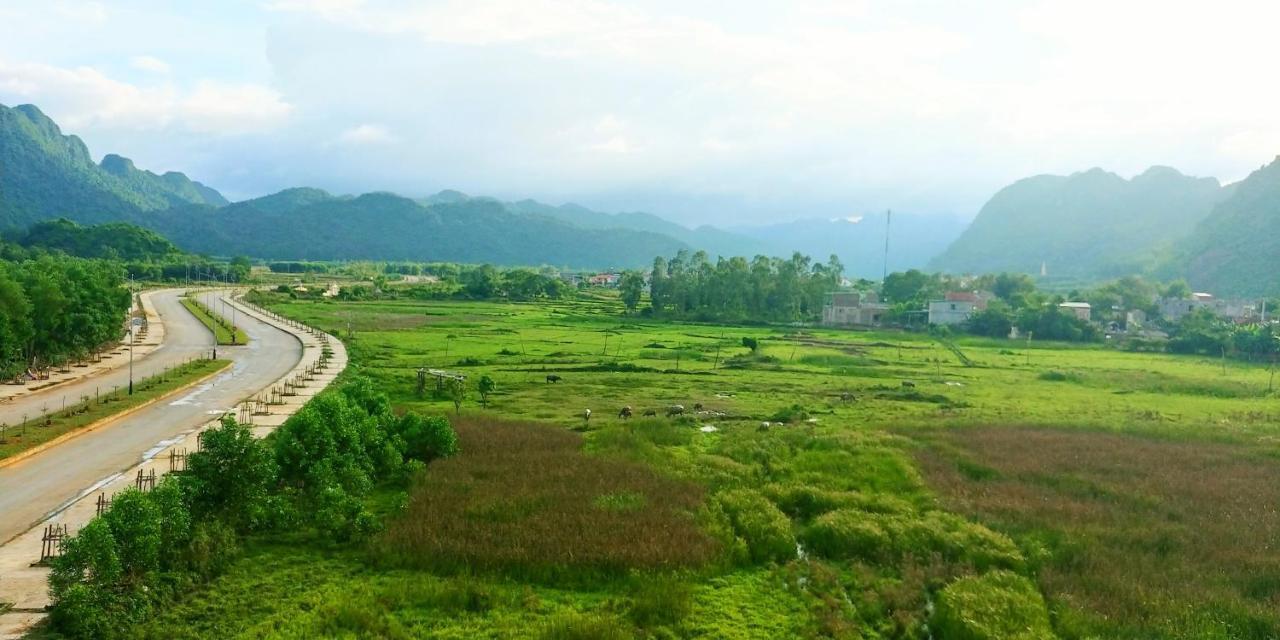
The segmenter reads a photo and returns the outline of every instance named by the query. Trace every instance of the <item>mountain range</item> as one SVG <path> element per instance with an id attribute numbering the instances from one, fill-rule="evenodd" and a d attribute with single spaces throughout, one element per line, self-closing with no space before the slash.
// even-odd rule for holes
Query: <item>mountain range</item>
<path id="1" fill-rule="evenodd" d="M 83 142 L 31 105 L 0 107 L 0 231 L 24 228 L 38 221 L 64 217 L 81 223 L 130 222 L 161 233 L 184 250 L 215 255 L 246 255 L 270 259 L 367 259 L 480 262 L 508 265 L 547 264 L 575 268 L 646 267 L 654 256 L 701 249 L 713 256 L 805 253 L 820 260 L 835 253 L 851 276 L 878 277 L 885 266 L 886 217 L 877 215 L 833 219 L 806 219 L 756 227 L 688 228 L 647 212 L 602 213 L 576 204 L 550 205 L 532 200 L 506 201 L 449 190 L 416 199 L 393 194 L 334 195 L 318 189 L 298 188 L 232 204 L 217 191 L 176 172 L 158 174 L 137 168 L 129 159 L 111 153 L 95 164 Z M 1224 186 L 1214 179 L 1187 176 L 1169 167 L 1154 167 L 1129 180 L 1097 168 L 1067 176 L 1040 175 L 1020 180 L 994 194 L 969 225 L 957 217 L 894 213 L 890 228 L 887 266 L 891 272 L 919 266 L 956 273 L 1021 272 L 1090 281 L 1136 272 L 1163 278 L 1186 277 L 1193 286 L 1223 294 L 1279 293 L 1280 280 L 1271 275 L 1275 256 L 1280 255 L 1280 237 L 1268 232 L 1280 225 L 1280 158 L 1236 184 Z"/>
<path id="2" fill-rule="evenodd" d="M 883 227 L 859 222 L 815 220 L 728 231 L 707 226 L 690 229 L 646 212 L 607 214 L 574 204 L 555 206 L 531 200 L 509 202 L 447 190 L 419 200 L 383 192 L 341 197 L 317 189 L 299 188 L 233 204 L 213 189 L 173 172 L 160 175 L 136 168 L 131 160 L 111 153 L 95 164 L 82 140 L 62 133 L 57 124 L 32 104 L 10 108 L 0 106 L 0 229 L 24 227 L 37 221 L 60 217 L 83 223 L 128 221 L 162 233 L 185 250 L 216 255 L 242 254 L 271 259 L 371 259 L 546 264 L 581 268 L 640 267 L 650 264 L 655 256 L 702 249 L 712 256 L 807 253 L 821 260 L 836 252 L 855 275 L 879 275 L 883 258 Z M 953 219 L 937 227 L 918 215 L 913 226 L 933 239 L 905 241 L 889 255 L 891 269 L 918 266 L 959 232 L 961 224 Z M 900 228 L 911 234 L 912 216 L 905 216 Z"/>
<path id="3" fill-rule="evenodd" d="M 1153 167 L 1130 180 L 1097 168 L 1067 176 L 1040 175 L 1020 180 L 994 194 L 959 238 L 929 264 L 932 269 L 954 272 L 983 273 L 1003 271 L 1037 273 L 1043 269 L 1048 275 L 1084 278 L 1119 275 L 1147 270 L 1160 261 L 1163 253 L 1209 215 L 1215 205 L 1232 195 L 1233 187 L 1222 187 L 1216 179 L 1189 177 L 1169 167 Z"/>

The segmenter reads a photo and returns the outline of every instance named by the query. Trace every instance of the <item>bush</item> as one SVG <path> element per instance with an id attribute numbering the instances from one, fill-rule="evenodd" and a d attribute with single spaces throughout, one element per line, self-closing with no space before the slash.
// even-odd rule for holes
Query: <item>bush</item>
<path id="1" fill-rule="evenodd" d="M 801 422 L 809 419 L 810 415 L 802 405 L 794 404 L 777 411 L 770 416 L 769 420 L 774 422 L 791 423 Z"/>
<path id="2" fill-rule="evenodd" d="M 1054 638 L 1046 606 L 1041 594 L 1028 579 L 1008 571 L 996 571 L 981 576 L 961 578 L 944 589 L 939 595 L 932 625 L 940 637 L 949 640 L 1045 640 Z"/>
<path id="3" fill-rule="evenodd" d="M 658 627 L 675 625 L 689 615 L 692 610 L 692 593 L 688 584 L 675 579 L 649 579 L 641 583 L 632 594 L 632 603 L 627 615 L 635 625 L 646 630 Z"/>
<path id="4" fill-rule="evenodd" d="M 776 561 L 781 562 L 794 558 L 797 552 L 796 543 L 789 519 L 770 501 L 755 491 L 747 489 L 725 491 L 716 496 L 716 502 L 728 520 L 735 536 L 744 542 L 751 561 L 759 563 Z"/>
<path id="5" fill-rule="evenodd" d="M 870 561 L 892 561 L 908 556 L 927 558 L 936 554 L 949 561 L 967 563 L 984 570 L 993 567 L 1021 569 L 1025 562 L 1015 543 L 1006 536 L 953 515 L 935 511 L 919 514 L 895 514 L 873 513 L 856 509 L 840 509 L 818 517 L 801 537 L 808 548 L 819 555 L 831 558 L 859 558 Z"/>
<path id="6" fill-rule="evenodd" d="M 405 452 L 408 457 L 425 462 L 455 454 L 458 450 L 457 436 L 447 419 L 440 416 L 425 418 L 417 413 L 406 413 L 395 422 L 393 431 L 401 437 L 405 445 Z"/>
<path id="7" fill-rule="evenodd" d="M 635 637 L 634 630 L 620 620 L 608 615 L 598 614 L 592 615 L 568 614 L 558 616 L 545 625 L 540 636 L 544 640 L 627 640 Z"/>
<path id="8" fill-rule="evenodd" d="M 1067 381 L 1076 382 L 1080 381 L 1080 377 L 1078 374 L 1056 370 L 1051 370 L 1040 373 L 1038 377 L 1040 380 L 1051 381 Z"/>

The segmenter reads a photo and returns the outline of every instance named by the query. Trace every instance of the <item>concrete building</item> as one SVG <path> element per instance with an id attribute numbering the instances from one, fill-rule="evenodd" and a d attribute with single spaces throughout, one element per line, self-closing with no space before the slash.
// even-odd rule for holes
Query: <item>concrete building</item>
<path id="1" fill-rule="evenodd" d="M 944 299 L 930 302 L 928 308 L 928 322 L 932 325 L 954 325 L 963 323 L 975 312 L 985 310 L 990 300 L 994 299 L 994 295 L 988 292 L 978 291 L 954 291 L 944 293 Z"/>
<path id="2" fill-rule="evenodd" d="M 1187 315 L 1201 308 L 1208 309 L 1217 315 L 1236 323 L 1254 322 L 1260 319 L 1259 305 L 1253 301 L 1233 299 L 1219 299 L 1211 294 L 1199 292 L 1193 294 L 1188 298 L 1177 299 L 1171 298 L 1163 298 L 1157 301 L 1161 318 L 1170 323 L 1177 322 Z"/>
<path id="3" fill-rule="evenodd" d="M 1086 302 L 1063 302 L 1058 305 L 1060 309 L 1071 313 L 1077 318 L 1086 322 L 1091 321 L 1091 305 Z"/>
<path id="4" fill-rule="evenodd" d="M 829 302 L 823 307 L 822 324 L 829 326 L 848 326 L 853 325 L 872 326 L 879 325 L 884 319 L 889 308 L 888 304 L 879 302 L 876 292 L 835 292 L 830 294 Z"/>

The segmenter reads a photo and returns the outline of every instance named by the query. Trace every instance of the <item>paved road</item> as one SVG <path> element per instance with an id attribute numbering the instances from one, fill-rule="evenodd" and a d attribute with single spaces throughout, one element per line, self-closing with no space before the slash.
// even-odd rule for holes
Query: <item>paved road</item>
<path id="1" fill-rule="evenodd" d="M 215 378 L 168 402 L 155 404 L 119 420 L 116 424 L 85 434 L 8 467 L 0 468 L 0 543 L 9 540 L 84 493 L 136 463 L 165 442 L 190 431 L 280 378 L 299 361 L 302 351 L 296 337 L 243 314 L 236 317 L 237 324 L 250 336 L 249 346 L 218 348 L 218 357 L 233 360 L 233 366 Z M 212 335 L 179 304 L 177 291 L 154 294 L 151 301 L 165 323 L 165 344 L 135 366 L 135 379 L 208 351 L 213 345 Z M 84 393 L 91 395 L 94 385 L 107 389 L 113 384 L 127 385 L 127 368 L 28 398 L 0 408 L 0 419 L 14 425 L 13 411 L 20 422 L 23 410 L 38 416 L 41 405 L 48 402 L 51 409 L 59 406 L 64 393 L 72 404 Z M 221 305 L 215 299 L 213 307 L 216 313 Z"/>

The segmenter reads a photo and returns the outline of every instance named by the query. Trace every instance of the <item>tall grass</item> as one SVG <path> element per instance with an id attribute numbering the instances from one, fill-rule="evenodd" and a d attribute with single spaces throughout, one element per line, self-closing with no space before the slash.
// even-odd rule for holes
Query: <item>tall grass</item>
<path id="1" fill-rule="evenodd" d="M 462 452 L 453 458 L 433 463 L 414 487 L 405 513 L 391 523 L 377 545 L 379 557 L 394 564 L 451 571 L 495 570 L 534 580 L 573 579 L 580 576 L 620 574 L 632 569 L 662 569 L 701 566 L 718 555 L 718 544 L 699 529 L 694 516 L 703 504 L 703 491 L 696 485 L 658 475 L 643 465 L 601 455 L 584 455 L 580 434 L 542 425 L 481 418 L 466 418 L 456 421 Z"/>

